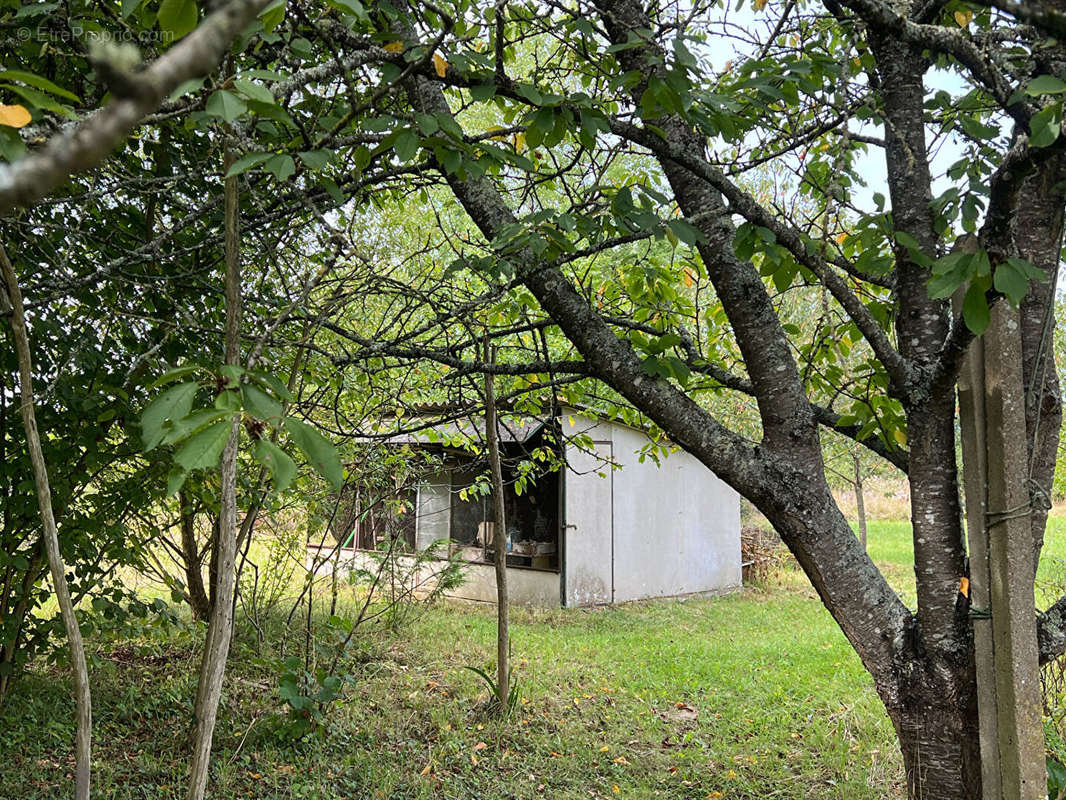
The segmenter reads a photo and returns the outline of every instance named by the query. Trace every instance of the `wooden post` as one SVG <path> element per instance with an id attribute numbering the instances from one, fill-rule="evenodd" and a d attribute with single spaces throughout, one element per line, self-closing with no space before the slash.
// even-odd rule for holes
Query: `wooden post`
<path id="1" fill-rule="evenodd" d="M 974 633 L 984 800 L 1037 800 L 1046 796 L 1046 783 L 1033 580 L 1034 557 L 1029 529 L 1029 493 L 1024 479 L 1028 472 L 1019 315 L 1005 300 L 993 305 L 988 331 L 971 345 L 958 382 L 970 561 L 969 594 Z"/>
<path id="2" fill-rule="evenodd" d="M 863 549 L 867 550 L 867 529 L 864 502 L 862 477 L 860 467 L 860 460 L 857 454 L 852 454 L 854 470 L 854 483 L 856 498 L 859 535 Z"/>
<path id="3" fill-rule="evenodd" d="M 1028 472 L 1020 318 L 1017 311 L 1002 300 L 991 309 L 991 323 L 985 335 L 986 442 L 988 457 L 988 482 L 986 514 L 1001 772 L 1005 799 L 1039 800 L 1047 794 L 1034 589 L 1034 556 L 1030 526 L 1030 498 L 1026 478 Z"/>
<path id="4" fill-rule="evenodd" d="M 972 615 L 977 686 L 983 800 L 1001 800 L 1003 796 L 997 730 L 997 705 L 991 615 L 987 611 L 991 606 L 987 531 L 985 524 L 987 477 L 987 452 L 985 438 L 984 343 L 980 337 L 971 344 L 964 360 L 958 383 L 964 486 L 969 557 L 969 598 Z M 957 311 L 961 311 L 962 295 L 960 291 L 954 304 Z"/>

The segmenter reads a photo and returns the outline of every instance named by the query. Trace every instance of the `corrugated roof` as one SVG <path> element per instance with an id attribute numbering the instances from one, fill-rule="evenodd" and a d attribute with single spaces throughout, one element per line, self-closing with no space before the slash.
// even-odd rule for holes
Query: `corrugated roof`
<path id="1" fill-rule="evenodd" d="M 387 443 L 404 444 L 447 444 L 452 441 L 461 440 L 485 441 L 485 422 L 483 417 L 445 422 L 414 432 L 406 432 L 384 439 Z M 525 444 L 544 427 L 545 421 L 530 417 L 522 418 L 501 417 L 498 423 L 500 443 Z"/>

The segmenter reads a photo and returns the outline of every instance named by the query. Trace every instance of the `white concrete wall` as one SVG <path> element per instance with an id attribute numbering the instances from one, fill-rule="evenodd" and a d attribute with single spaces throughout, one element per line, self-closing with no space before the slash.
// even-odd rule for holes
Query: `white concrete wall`
<path id="1" fill-rule="evenodd" d="M 567 466 L 564 479 L 564 533 L 562 570 L 564 585 L 564 605 L 569 606 L 583 606 L 613 603 L 612 546 L 613 509 L 612 488 L 614 473 L 609 464 L 612 455 L 611 426 L 577 414 L 567 414 L 562 417 L 563 435 L 587 434 L 595 442 L 589 450 L 568 442 L 566 449 Z"/>
<path id="2" fill-rule="evenodd" d="M 543 570 L 508 568 L 507 573 L 508 596 L 511 606 L 522 606 L 542 608 L 558 608 L 560 601 L 560 577 L 558 572 Z M 463 569 L 464 580 L 461 585 L 448 592 L 446 596 L 472 601 L 496 603 L 495 565 L 473 562 Z"/>
<path id="3" fill-rule="evenodd" d="M 639 461 L 639 450 L 649 441 L 647 436 L 626 426 L 613 425 L 614 457 L 623 467 L 614 473 L 614 602 L 645 598 L 719 590 L 741 585 L 739 496 L 693 456 L 683 451 L 672 452 L 657 465 L 651 457 Z"/>
<path id="4" fill-rule="evenodd" d="M 565 506 L 566 537 L 563 570 L 566 605 L 588 605 L 729 589 L 741 584 L 739 495 L 692 456 L 680 450 L 660 459 L 660 466 L 650 457 L 640 460 L 640 450 L 651 440 L 642 432 L 619 423 L 599 422 L 576 412 L 562 415 L 563 433 L 585 432 L 599 443 L 595 446 L 600 457 L 612 456 L 622 469 L 604 469 L 593 456 L 571 445 L 566 452 L 572 468 L 567 472 Z"/>
<path id="5" fill-rule="evenodd" d="M 509 568 L 507 574 L 510 605 L 546 608 L 558 607 L 560 599 L 560 582 L 559 573 L 551 571 Z M 472 562 L 463 567 L 464 580 L 461 585 L 444 593 L 446 597 L 483 602 L 496 602 L 495 565 Z M 338 575 L 345 576 L 355 569 L 375 570 L 377 563 L 369 552 L 344 547 L 337 558 Z M 411 571 L 408 583 L 415 592 L 428 594 L 435 587 L 446 561 L 432 561 L 423 565 L 417 572 Z M 318 567 L 316 578 L 331 576 L 335 562 L 331 559 Z M 306 568 L 310 570 L 319 551 L 317 546 L 308 546 Z M 397 556 L 400 561 L 412 562 L 411 556 Z M 331 548 L 324 548 L 321 558 L 331 552 Z M 401 568 L 406 573 L 410 570 Z"/>

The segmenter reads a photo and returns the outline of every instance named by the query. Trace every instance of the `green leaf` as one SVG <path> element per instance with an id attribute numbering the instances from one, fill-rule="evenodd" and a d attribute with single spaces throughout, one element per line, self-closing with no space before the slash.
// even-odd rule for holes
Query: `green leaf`
<path id="1" fill-rule="evenodd" d="M 141 414 L 142 439 L 146 453 L 156 447 L 165 435 L 164 424 L 169 420 L 177 420 L 187 416 L 191 410 L 193 399 L 199 387 L 197 383 L 182 383 L 170 388 L 150 403 Z"/>
<path id="2" fill-rule="evenodd" d="M 283 492 L 288 488 L 296 474 L 297 468 L 295 462 L 282 449 L 272 442 L 266 439 L 259 439 L 256 444 L 254 452 L 255 458 L 269 470 L 274 480 L 274 485 L 277 492 Z"/>
<path id="3" fill-rule="evenodd" d="M 955 272 L 951 272 L 943 274 L 934 275 L 927 284 L 927 288 L 928 296 L 932 299 L 945 299 L 951 296 L 955 291 L 965 280 L 962 276 Z"/>
<path id="4" fill-rule="evenodd" d="M 1046 147 L 1056 141 L 1059 136 L 1061 128 L 1061 104 L 1054 104 L 1043 109 L 1032 117 L 1030 121 L 1030 146 L 1035 147 Z"/>
<path id="5" fill-rule="evenodd" d="M 9 163 L 12 163 L 25 155 L 27 149 L 22 139 L 15 129 L 4 126 L 0 126 L 0 158 Z"/>
<path id="6" fill-rule="evenodd" d="M 240 399 L 235 391 L 227 390 L 222 392 L 215 398 L 214 407 L 219 410 L 224 411 L 239 411 L 241 407 Z"/>
<path id="7" fill-rule="evenodd" d="M 694 245 L 703 239 L 701 232 L 685 220 L 675 219 L 667 222 L 669 230 L 673 232 L 680 241 L 690 246 Z"/>
<path id="8" fill-rule="evenodd" d="M 205 78 L 191 78 L 180 83 L 176 89 L 169 95 L 169 100 L 174 101 L 189 93 L 200 90 L 204 86 Z"/>
<path id="9" fill-rule="evenodd" d="M 208 114 L 222 119 L 228 122 L 233 122 L 247 110 L 247 105 L 241 98 L 231 92 L 224 90 L 219 90 L 212 94 L 206 104 L 205 109 Z"/>
<path id="10" fill-rule="evenodd" d="M 174 467 L 168 474 L 166 492 L 167 497 L 177 494 L 184 484 L 188 476 L 187 472 L 178 467 Z"/>
<path id="11" fill-rule="evenodd" d="M 330 441 L 308 424 L 290 417 L 285 419 L 283 424 L 293 442 L 307 457 L 316 471 L 332 484 L 335 489 L 339 489 L 343 483 L 343 469 L 337 451 Z"/>
<path id="12" fill-rule="evenodd" d="M 282 416 L 283 410 L 282 405 L 272 397 L 255 386 L 250 384 L 244 384 L 241 389 L 244 407 L 248 412 L 259 419 L 268 421 L 276 420 Z"/>
<path id="13" fill-rule="evenodd" d="M 1036 96 L 1044 94 L 1058 94 L 1066 92 L 1066 82 L 1056 77 L 1049 75 L 1040 75 L 1033 79 L 1028 85 L 1025 92 L 1030 96 Z"/>
<path id="14" fill-rule="evenodd" d="M 264 169 L 274 174 L 279 182 L 287 181 L 295 172 L 296 168 L 294 160 L 292 157 L 286 154 L 282 154 L 274 156 L 264 163 Z"/>
<path id="15" fill-rule="evenodd" d="M 174 39 L 179 39 L 186 35 L 194 29 L 198 22 L 198 10 L 195 0 L 163 0 L 160 6 L 158 14 L 158 22 L 161 30 L 172 34 Z"/>
<path id="16" fill-rule="evenodd" d="M 1024 297 L 1028 289 L 1028 280 L 1025 274 L 1008 260 L 997 267 L 993 275 L 995 289 L 1007 297 L 1014 306 L 1018 305 Z"/>
<path id="17" fill-rule="evenodd" d="M 418 149 L 419 143 L 419 136 L 412 130 L 408 129 L 401 132 L 397 137 L 394 143 L 394 150 L 398 159 L 405 162 L 411 160 L 415 155 Z"/>
<path id="18" fill-rule="evenodd" d="M 334 154 L 332 150 L 315 150 L 313 151 L 303 151 L 299 153 L 300 160 L 304 165 L 313 170 L 320 170 L 327 166 L 333 158 Z"/>
<path id="19" fill-rule="evenodd" d="M 44 78 L 28 72 L 17 70 L 0 70 L 0 79 L 17 81 L 75 102 L 80 102 L 79 97 L 73 93 Z"/>
<path id="20" fill-rule="evenodd" d="M 996 138 L 1000 132 L 996 126 L 985 124 L 976 119 L 966 116 L 961 116 L 959 120 L 965 132 L 974 139 L 983 140 L 988 140 Z"/>
<path id="21" fill-rule="evenodd" d="M 251 371 L 247 373 L 251 379 L 268 389 L 276 397 L 284 401 L 291 402 L 293 397 L 287 386 L 273 374 L 259 371 Z"/>
<path id="22" fill-rule="evenodd" d="M 68 106 L 62 104 L 43 92 L 27 87 L 4 83 L 0 87 L 20 96 L 35 108 L 56 113 L 69 118 L 75 118 L 77 114 Z"/>
<path id="23" fill-rule="evenodd" d="M 976 335 L 981 336 L 989 325 L 990 313 L 985 293 L 978 282 L 973 282 L 966 292 L 963 304 L 963 316 L 965 324 Z"/>
<path id="24" fill-rule="evenodd" d="M 275 0 L 266 7 L 258 16 L 263 21 L 264 30 L 268 33 L 273 32 L 284 18 L 286 10 L 286 0 Z"/>
<path id="25" fill-rule="evenodd" d="M 1006 260 L 1030 280 L 1045 281 L 1049 278 L 1044 270 L 1035 266 L 1025 259 L 1015 257 L 1011 257 Z"/>
<path id="26" fill-rule="evenodd" d="M 159 387 L 182 377 L 193 374 L 201 369 L 200 365 L 192 364 L 176 367 L 169 370 L 152 382 L 148 387 L 149 392 Z"/>
<path id="27" fill-rule="evenodd" d="M 238 365 L 227 364 L 220 367 L 219 371 L 222 376 L 226 378 L 227 384 L 226 388 L 235 388 L 241 381 L 245 373 L 244 369 Z"/>
<path id="28" fill-rule="evenodd" d="M 275 104 L 275 98 L 272 92 L 267 88 L 252 81 L 241 78 L 234 79 L 234 87 L 247 98 L 268 104 Z"/>
<path id="29" fill-rule="evenodd" d="M 165 436 L 160 444 L 165 445 L 175 444 L 196 433 L 211 424 L 221 419 L 232 415 L 230 410 L 220 410 L 215 407 L 194 412 L 187 416 L 173 421 L 166 426 L 166 432 Z"/>
<path id="30" fill-rule="evenodd" d="M 912 260 L 920 266 L 929 267 L 932 265 L 932 260 L 922 249 L 918 241 L 911 235 L 903 231 L 896 231 L 894 235 L 897 242 L 906 248 Z"/>
<path id="31" fill-rule="evenodd" d="M 272 153 L 254 152 L 245 154 L 234 162 L 226 173 L 226 177 L 228 177 L 240 174 L 261 164 L 273 157 Z"/>
<path id="32" fill-rule="evenodd" d="M 357 0 L 327 0 L 328 4 L 345 14 L 350 15 L 361 21 L 367 20 L 368 16 L 364 6 Z"/>
<path id="33" fill-rule="evenodd" d="M 187 471 L 198 469 L 209 469 L 217 466 L 222 452 L 229 438 L 230 433 L 233 428 L 231 416 L 208 426 L 188 439 L 174 455 L 174 461 Z"/>

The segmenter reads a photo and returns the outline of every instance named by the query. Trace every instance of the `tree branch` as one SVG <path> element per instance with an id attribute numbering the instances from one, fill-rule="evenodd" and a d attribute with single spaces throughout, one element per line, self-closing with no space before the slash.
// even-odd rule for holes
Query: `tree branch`
<path id="1" fill-rule="evenodd" d="M 68 133 L 56 135 L 36 153 L 9 165 L 0 165 L 0 215 L 7 215 L 18 206 L 29 207 L 62 184 L 72 174 L 95 168 L 152 111 L 160 106 L 167 96 L 184 81 L 207 74 L 217 65 L 238 33 L 268 4 L 271 0 L 234 0 L 210 16 L 191 33 L 136 77 L 135 97 L 117 98 Z"/>

